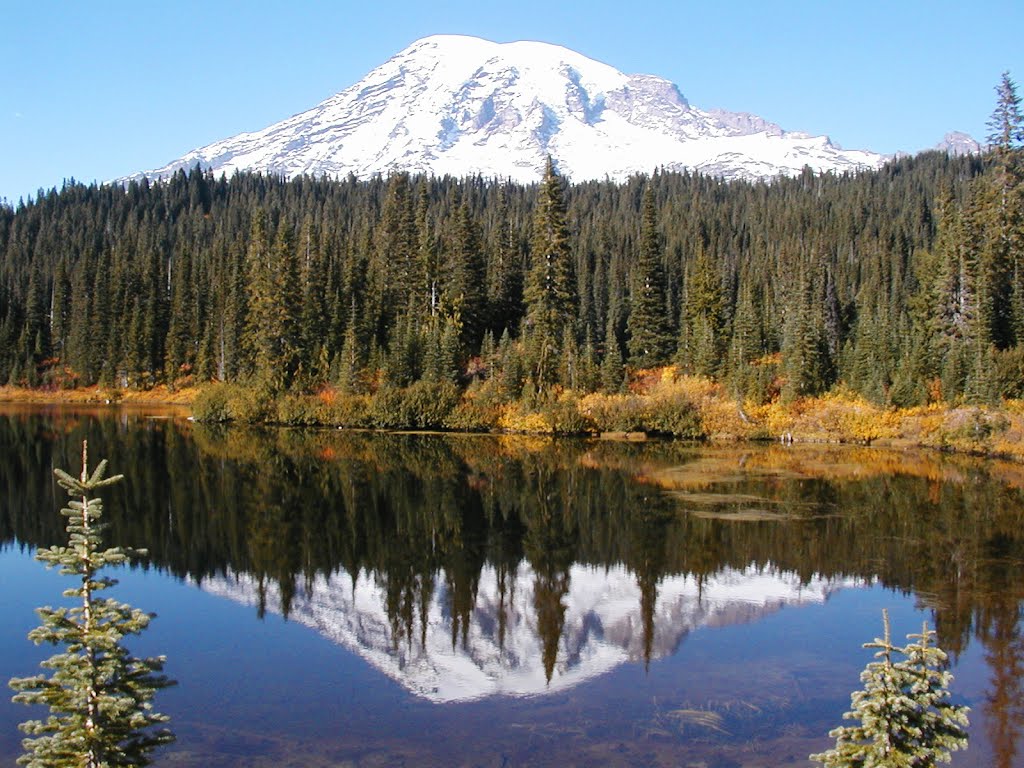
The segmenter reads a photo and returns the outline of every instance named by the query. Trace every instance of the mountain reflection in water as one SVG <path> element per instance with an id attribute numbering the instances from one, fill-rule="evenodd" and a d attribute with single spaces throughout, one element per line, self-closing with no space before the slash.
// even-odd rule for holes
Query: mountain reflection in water
<path id="1" fill-rule="evenodd" d="M 561 600 L 565 610 L 560 636 L 544 638 L 534 617 L 536 575 L 527 564 L 503 580 L 492 566 L 485 566 L 480 574 L 474 611 L 459 638 L 443 588 L 437 588 L 420 619 L 421 630 L 417 637 L 396 638 L 387 610 L 386 584 L 371 573 L 320 577 L 300 588 L 292 599 L 290 618 L 349 648 L 415 694 L 438 703 L 468 701 L 492 695 L 524 696 L 555 693 L 583 682 L 625 663 L 663 658 L 672 654 L 688 633 L 704 626 L 719 626 L 756 620 L 785 606 L 822 603 L 834 589 L 853 584 L 816 579 L 805 584 L 794 574 L 775 574 L 752 567 L 740 572 L 728 568 L 702 582 L 686 576 L 669 576 L 659 583 L 652 638 L 645 637 L 641 595 L 635 577 L 623 567 L 572 566 L 568 572 L 569 589 Z M 205 581 L 202 589 L 246 604 L 259 604 L 261 586 L 250 575 L 230 575 Z M 272 586 L 264 597 L 273 605 L 278 591 Z M 545 669 L 542 659 L 554 659 L 551 669 Z"/>
<path id="2" fill-rule="evenodd" d="M 45 546 L 64 539 L 52 467 L 75 468 L 83 436 L 90 439 L 90 456 L 105 457 L 128 481 L 112 489 L 105 505 L 113 542 L 149 548 L 149 567 L 199 584 L 202 589 L 306 625 L 351 650 L 424 700 L 447 703 L 567 692 L 624 665 L 664 663 L 697 628 L 761 620 L 786 605 L 822 604 L 839 586 L 873 584 L 913 597 L 939 631 L 939 642 L 956 660 L 976 642 L 982 648 L 988 683 L 974 706 L 971 755 L 991 753 L 994 766 L 1019 766 L 1024 648 L 1019 617 L 1024 588 L 1024 467 L 1010 463 L 875 449 L 764 446 L 706 447 L 669 443 L 630 444 L 530 438 L 349 433 L 336 431 L 213 429 L 179 420 L 149 418 L 145 412 L 8 408 L 0 413 L 0 541 Z M 833 725 L 797 707 L 787 716 L 823 734 Z M 876 625 L 852 626 L 851 653 L 877 633 Z M 824 746 L 810 736 L 790 748 L 803 756 Z M 722 712 L 721 731 L 749 735 Z M 759 739 L 783 738 L 769 727 Z M 953 765 L 979 764 L 959 756 Z"/>

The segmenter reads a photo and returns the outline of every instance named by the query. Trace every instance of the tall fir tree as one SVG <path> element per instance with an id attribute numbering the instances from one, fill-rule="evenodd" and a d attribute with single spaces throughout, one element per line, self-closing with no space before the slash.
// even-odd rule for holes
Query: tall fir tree
<path id="1" fill-rule="evenodd" d="M 194 300 L 193 291 L 195 287 L 192 274 L 192 257 L 187 251 L 179 254 L 172 262 L 171 281 L 170 321 L 165 345 L 166 353 L 166 376 L 169 383 L 173 384 L 174 380 L 188 369 L 194 361 L 191 354 L 191 349 L 196 337 L 196 331 L 191 321 L 194 316 L 191 311 Z"/>
<path id="2" fill-rule="evenodd" d="M 436 239 L 433 232 L 429 215 L 430 209 L 430 189 L 425 179 L 420 182 L 418 191 L 415 217 L 416 241 L 416 266 L 415 271 L 416 279 L 411 301 L 413 306 L 424 318 L 436 316 L 440 310 L 441 288 L 441 272 Z"/>
<path id="3" fill-rule="evenodd" d="M 375 246 L 370 254 L 368 275 L 371 289 L 368 299 L 376 340 L 379 344 L 386 345 L 395 324 L 398 313 L 406 308 L 408 296 L 416 279 L 416 229 L 408 173 L 396 173 L 388 178 L 380 220 L 374 230 Z"/>
<path id="4" fill-rule="evenodd" d="M 631 365 L 642 368 L 655 366 L 666 362 L 671 352 L 672 340 L 671 328 L 666 305 L 666 289 L 661 240 L 652 183 L 648 183 L 644 190 L 641 213 L 639 246 L 632 291 L 628 326 L 630 335 L 629 346 Z"/>
<path id="5" fill-rule="evenodd" d="M 726 299 L 719 269 L 705 248 L 701 246 L 694 261 L 687 270 L 685 296 L 677 358 L 686 371 L 700 375 L 711 376 L 718 373 L 721 365 L 726 342 L 724 331 L 725 325 Z"/>
<path id="6" fill-rule="evenodd" d="M 70 286 L 65 259 L 60 259 L 57 264 L 52 286 L 49 318 L 50 328 L 51 350 L 52 355 L 63 362 L 66 352 L 66 344 L 70 307 Z"/>
<path id="7" fill-rule="evenodd" d="M 324 257 L 318 230 L 308 215 L 303 222 L 298 245 L 300 254 L 299 265 L 299 278 L 301 298 L 298 336 L 301 353 L 301 364 L 305 372 L 305 386 L 311 386 L 319 384 L 326 380 L 329 372 L 327 362 L 329 355 L 327 286 L 329 278 L 327 261 Z"/>
<path id="8" fill-rule="evenodd" d="M 762 329 L 761 304 L 760 297 L 751 281 L 741 281 L 732 331 L 728 356 L 729 377 L 734 394 L 741 402 L 746 396 L 758 394 L 755 387 L 756 379 L 752 364 L 764 354 L 764 341 Z"/>
<path id="9" fill-rule="evenodd" d="M 285 223 L 280 224 L 272 248 L 269 244 L 266 217 L 262 211 L 257 211 L 253 218 L 252 231 L 247 258 L 248 264 L 246 338 L 255 383 L 274 392 L 280 392 L 289 386 L 297 370 L 301 324 L 301 300 L 297 258 L 290 226 Z"/>
<path id="10" fill-rule="evenodd" d="M 1015 83 L 1005 71 L 997 88 L 997 105 L 988 123 L 991 168 L 986 178 L 981 182 L 982 212 L 982 261 L 993 302 L 992 319 L 993 342 L 1002 349 L 1024 341 L 1017 333 L 1024 330 L 1024 219 L 1024 134 L 1024 117 Z"/>
<path id="11" fill-rule="evenodd" d="M 516 234 L 512 225 L 507 186 L 499 186 L 496 216 L 497 220 L 491 258 L 488 263 L 488 277 L 487 304 L 489 308 L 489 328 L 498 339 L 507 330 L 517 332 L 522 311 L 523 278 L 520 251 Z"/>
<path id="12" fill-rule="evenodd" d="M 483 257 L 480 233 L 477 223 L 473 220 L 467 200 L 463 199 L 454 213 L 455 222 L 451 229 L 452 235 L 446 259 L 443 304 L 446 314 L 459 318 L 462 330 L 461 344 L 465 354 L 474 354 L 478 351 L 486 326 L 486 267 Z"/>
<path id="13" fill-rule="evenodd" d="M 626 386 L 626 372 L 617 331 L 616 312 L 610 312 L 605 334 L 604 351 L 600 371 L 601 386 L 606 392 L 615 393 L 619 392 Z"/>
<path id="14" fill-rule="evenodd" d="M 534 218 L 530 257 L 532 262 L 524 292 L 526 307 L 525 332 L 534 382 L 539 390 L 556 380 L 562 341 L 567 331 L 574 332 L 576 299 L 567 211 L 561 179 L 555 170 L 552 159 L 548 156 L 544 176 L 539 189 Z"/>
<path id="15" fill-rule="evenodd" d="M 788 399 L 819 394 L 830 382 L 830 369 L 827 345 L 824 335 L 823 305 L 815 300 L 814 279 L 801 269 L 783 331 L 782 357 L 786 380 L 781 393 Z"/>

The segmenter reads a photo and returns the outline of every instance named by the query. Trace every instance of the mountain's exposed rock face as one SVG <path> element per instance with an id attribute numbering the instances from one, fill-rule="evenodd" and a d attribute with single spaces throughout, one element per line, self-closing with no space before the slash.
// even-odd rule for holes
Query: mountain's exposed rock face
<path id="1" fill-rule="evenodd" d="M 547 155 L 553 156 L 560 171 L 576 181 L 609 177 L 618 180 L 661 167 L 671 170 L 690 169 L 728 178 L 766 178 L 799 173 L 805 165 L 817 171 L 843 171 L 878 167 L 886 158 L 873 152 L 841 150 L 826 137 L 786 131 L 758 116 L 717 110 L 705 111 L 690 105 L 673 82 L 650 75 L 628 75 L 562 47 L 536 42 L 494 43 L 470 37 L 439 35 L 417 41 L 350 87 L 309 110 L 257 132 L 243 134 L 200 148 L 169 164 L 141 175 L 157 179 L 198 164 L 217 173 L 253 169 L 291 177 L 303 174 L 364 177 L 401 171 L 460 176 L 476 174 L 531 183 L 539 178 Z"/>
<path id="2" fill-rule="evenodd" d="M 417 695 L 438 702 L 465 701 L 494 695 L 529 696 L 566 689 L 606 672 L 623 663 L 643 660 L 646 647 L 640 590 L 635 576 L 621 566 L 609 568 L 571 567 L 568 591 L 559 601 L 566 610 L 551 679 L 548 683 L 536 606 L 536 578 L 526 564 L 502 583 L 490 565 L 481 572 L 476 602 L 466 627 L 455 626 L 443 585 L 430 598 L 425 617 L 415 616 L 408 636 L 396 638 L 387 610 L 386 584 L 372 574 L 361 573 L 355 581 L 346 573 L 316 579 L 311 590 L 299 589 L 290 606 L 289 619 L 305 625 L 354 652 Z M 729 569 L 699 583 L 693 577 L 669 576 L 659 582 L 649 649 L 652 660 L 670 655 L 690 632 L 705 626 L 721 626 L 757 620 L 785 606 L 822 603 L 832 591 L 846 584 L 817 578 L 805 583 L 794 573 L 765 572 L 752 567 L 742 571 Z M 232 576 L 202 581 L 202 589 L 247 604 L 257 604 L 261 591 L 254 577 Z M 277 610 L 279 595 L 274 587 L 263 588 L 268 610 Z M 435 583 L 445 585 L 442 573 Z"/>

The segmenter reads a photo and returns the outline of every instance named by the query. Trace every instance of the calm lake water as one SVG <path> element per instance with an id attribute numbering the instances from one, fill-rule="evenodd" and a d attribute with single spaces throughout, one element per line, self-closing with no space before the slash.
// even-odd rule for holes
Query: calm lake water
<path id="1" fill-rule="evenodd" d="M 38 605 L 59 603 L 64 580 L 32 559 L 35 547 L 63 542 L 63 492 L 52 481 L 53 466 L 78 471 L 82 439 L 128 479 L 105 495 L 110 542 L 150 549 L 148 562 L 119 572 L 114 596 L 159 615 L 131 647 L 138 654 L 164 653 L 178 686 L 157 697 L 179 738 L 156 762 L 165 766 L 697 766 L 708 768 L 811 765 L 806 755 L 826 748 L 869 655 L 860 645 L 881 633 L 881 610 L 888 607 L 897 640 L 929 621 L 953 658 L 955 699 L 971 706 L 971 748 L 954 756 L 953 766 L 1024 766 L 1024 637 L 1020 620 L 1024 581 L 1024 466 L 878 449 L 763 446 L 713 447 L 465 436 L 387 435 L 333 431 L 209 429 L 164 411 L 3 408 L 0 414 L 0 679 L 31 674 L 50 649 L 37 649 L 25 638 Z M 34 713 L 0 696 L 0 764 L 11 765 L 21 749 L 17 724 Z"/>

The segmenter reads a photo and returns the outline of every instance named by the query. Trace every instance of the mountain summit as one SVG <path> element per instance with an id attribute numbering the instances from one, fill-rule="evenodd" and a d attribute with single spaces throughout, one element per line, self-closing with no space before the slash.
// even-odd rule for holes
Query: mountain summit
<path id="1" fill-rule="evenodd" d="M 198 164 L 217 173 L 252 170 L 293 177 L 301 174 L 362 177 L 399 171 L 459 176 L 477 174 L 529 183 L 540 178 L 547 155 L 553 157 L 560 171 L 577 181 L 609 177 L 618 180 L 661 167 L 670 170 L 690 169 L 721 177 L 753 179 L 798 174 L 805 165 L 817 171 L 842 171 L 878 167 L 885 158 L 873 152 L 841 150 L 826 137 L 787 131 L 755 115 L 692 107 L 672 82 L 652 75 L 625 75 L 614 68 L 558 46 L 537 42 L 495 43 L 467 36 L 441 35 L 422 38 L 368 74 L 364 79 L 311 109 L 256 132 L 241 134 L 193 151 L 178 160 L 140 175 L 155 179 Z"/>

